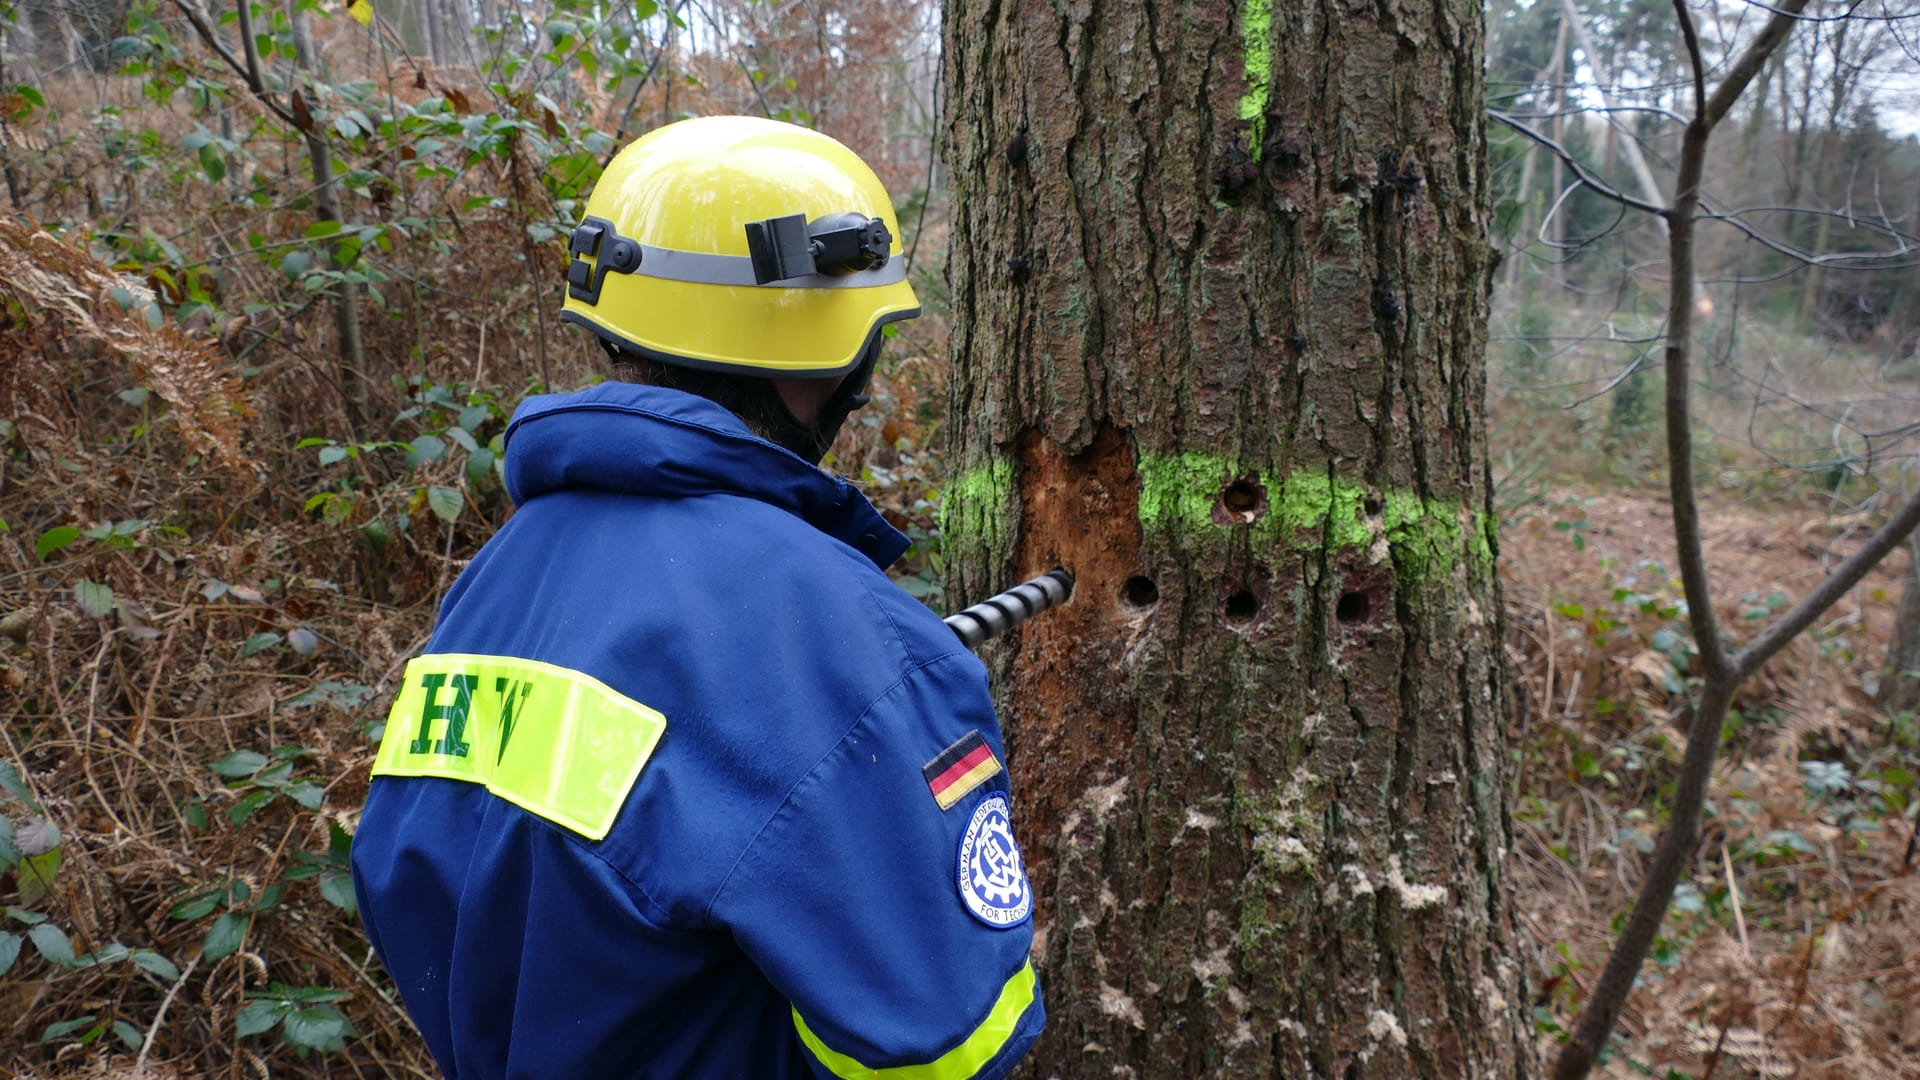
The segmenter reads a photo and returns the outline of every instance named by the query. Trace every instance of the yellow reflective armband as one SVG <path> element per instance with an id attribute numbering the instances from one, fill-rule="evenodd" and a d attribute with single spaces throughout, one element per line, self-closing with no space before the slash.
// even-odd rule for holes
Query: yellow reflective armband
<path id="1" fill-rule="evenodd" d="M 929 1063 L 874 1068 L 826 1046 L 794 1008 L 791 1017 L 801 1040 L 817 1060 L 835 1076 L 847 1080 L 967 1080 L 997 1056 L 1018 1029 L 1020 1021 L 1035 1001 L 1037 978 L 1029 961 L 1006 982 L 987 1017 L 959 1044 Z"/>
<path id="2" fill-rule="evenodd" d="M 499 797 L 593 840 L 603 839 L 663 733 L 666 717 L 583 673 L 545 663 L 509 657 L 463 654 L 428 654 L 408 662 L 402 689 L 394 701 L 372 772 L 377 776 L 444 778 L 480 784 Z"/>

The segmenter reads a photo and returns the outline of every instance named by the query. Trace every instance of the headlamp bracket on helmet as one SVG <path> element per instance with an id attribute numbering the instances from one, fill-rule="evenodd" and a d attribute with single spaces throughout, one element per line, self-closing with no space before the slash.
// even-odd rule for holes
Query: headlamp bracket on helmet
<path id="1" fill-rule="evenodd" d="M 631 273 L 638 269 L 642 260 L 642 246 L 634 240 L 621 236 L 613 222 L 601 217 L 589 216 L 572 232 L 568 248 L 570 259 L 566 277 L 572 298 L 591 304 L 597 304 L 605 276 L 608 272 Z M 595 261 L 591 265 L 584 261 L 583 256 L 592 256 Z"/>
<path id="2" fill-rule="evenodd" d="M 748 223 L 744 226 L 755 280 L 760 285 L 818 274 L 841 275 L 884 267 L 888 263 L 892 237 L 883 220 L 856 212 L 830 214 L 809 223 L 803 213 Z"/>

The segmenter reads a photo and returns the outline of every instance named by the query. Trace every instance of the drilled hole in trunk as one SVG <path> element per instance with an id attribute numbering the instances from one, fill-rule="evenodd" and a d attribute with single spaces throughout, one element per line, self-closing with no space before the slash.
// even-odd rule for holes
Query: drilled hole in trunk
<path id="1" fill-rule="evenodd" d="M 1357 592 L 1344 593 L 1339 599 L 1336 608 L 1336 618 L 1343 624 L 1363 622 L 1368 618 L 1370 610 L 1370 599 L 1365 593 Z"/>
<path id="2" fill-rule="evenodd" d="M 1241 590 L 1228 598 L 1225 609 L 1225 616 L 1230 623 L 1245 623 L 1250 621 L 1258 614 L 1259 606 L 1258 600 L 1250 590 Z"/>
<path id="3" fill-rule="evenodd" d="M 1124 604 L 1131 608 L 1142 609 L 1151 607 L 1157 603 L 1159 596 L 1157 586 L 1151 579 L 1144 576 L 1137 575 L 1128 578 L 1123 584 L 1121 590 L 1121 598 Z"/>
<path id="4" fill-rule="evenodd" d="M 1255 476 L 1247 476 L 1234 481 L 1223 488 L 1213 509 L 1212 516 L 1215 523 L 1224 526 L 1244 525 L 1256 521 L 1266 513 L 1268 508 L 1267 492 Z"/>

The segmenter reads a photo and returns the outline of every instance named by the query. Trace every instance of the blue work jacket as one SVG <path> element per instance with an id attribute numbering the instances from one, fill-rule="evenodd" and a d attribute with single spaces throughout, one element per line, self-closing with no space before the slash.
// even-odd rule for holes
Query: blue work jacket
<path id="1" fill-rule="evenodd" d="M 981 664 L 934 615 L 882 574 L 908 544 L 853 487 L 750 433 L 734 415 L 701 398 L 662 388 L 610 383 L 580 393 L 529 398 L 508 427 L 505 478 L 518 510 L 451 586 L 425 654 L 411 661 L 391 712 L 352 852 L 354 884 L 369 937 L 442 1070 L 453 1080 L 871 1076 L 936 1080 L 1004 1076 L 1039 1034 L 1045 1016 L 1030 961 L 1032 893 L 1013 842 L 1003 747 Z"/>

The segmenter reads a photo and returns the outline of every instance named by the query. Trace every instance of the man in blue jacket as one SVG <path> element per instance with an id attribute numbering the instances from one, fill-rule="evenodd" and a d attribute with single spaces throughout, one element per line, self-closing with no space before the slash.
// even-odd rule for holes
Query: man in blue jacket
<path id="1" fill-rule="evenodd" d="M 738 117 L 671 124 L 635 142 L 610 163 L 571 239 L 565 319 L 593 330 L 612 357 L 618 382 L 525 402 L 507 430 L 506 483 L 518 510 L 450 588 L 426 653 L 410 662 L 390 715 L 353 851 L 354 881 L 370 938 L 448 1078 L 861 1077 L 937 1080 L 1004 1076 L 1037 1037 L 1045 1017 L 1029 956 L 1033 897 L 1015 841 L 1002 742 L 981 665 L 940 621 L 882 574 L 908 545 L 853 487 L 816 467 L 844 418 L 862 403 L 885 323 L 917 315 L 890 200 L 868 167 L 834 140 L 794 126 Z"/>

